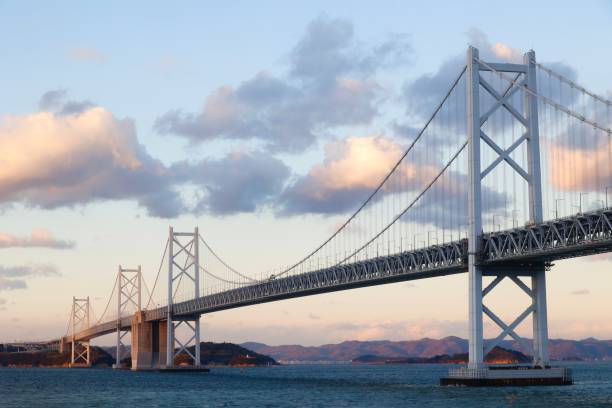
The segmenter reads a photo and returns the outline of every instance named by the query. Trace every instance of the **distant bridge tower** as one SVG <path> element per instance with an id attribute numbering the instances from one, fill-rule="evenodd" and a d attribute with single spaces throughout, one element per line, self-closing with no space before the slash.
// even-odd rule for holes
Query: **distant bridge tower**
<path id="1" fill-rule="evenodd" d="M 535 53 L 530 51 L 524 55 L 523 64 L 481 62 L 477 48 L 470 47 L 467 52 L 467 123 L 469 158 L 469 180 L 470 186 L 468 195 L 469 245 L 468 259 L 469 277 L 469 369 L 477 369 L 483 365 L 486 354 L 500 341 L 509 335 L 519 342 L 524 341 L 515 333 L 515 328 L 532 313 L 533 323 L 533 347 L 534 365 L 543 367 L 548 364 L 548 343 L 545 270 L 545 263 L 508 263 L 498 267 L 480 265 L 477 255 L 482 248 L 482 227 L 481 188 L 482 182 L 495 167 L 504 162 L 527 182 L 529 194 L 529 223 L 539 223 L 543 221 L 540 164 L 540 156 L 537 99 L 523 88 L 536 92 L 536 76 Z M 509 278 L 531 298 L 531 305 L 509 324 L 504 322 L 483 304 L 483 298 L 505 278 Z M 482 126 L 497 109 L 505 109 L 511 114 L 513 119 L 522 125 L 523 133 L 519 135 L 506 147 L 497 144 L 493 135 L 488 135 Z M 481 76 L 481 72 L 491 70 L 512 75 L 516 84 L 511 84 L 501 93 Z M 502 332 L 487 349 L 483 350 L 483 312 L 501 328 Z M 484 170 L 481 161 L 481 144 L 486 144 L 497 154 L 496 159 Z M 511 153 L 526 143 L 527 159 L 526 169 L 513 159 Z M 481 112 L 480 96 L 483 91 L 489 94 L 496 102 L 485 112 Z M 511 97 L 517 92 L 523 92 L 523 111 L 513 105 Z M 495 277 L 483 290 L 483 276 Z M 520 275 L 531 278 L 531 288 L 519 279 Z"/>
<path id="2" fill-rule="evenodd" d="M 187 299 L 198 298 L 200 294 L 199 278 L 200 274 L 199 251 L 199 232 L 197 226 L 192 233 L 185 233 L 175 232 L 171 226 L 169 231 L 168 284 L 167 334 L 166 351 L 166 367 L 170 368 L 174 366 L 175 357 L 185 352 L 192 360 L 194 367 L 199 367 L 201 363 L 200 354 L 200 315 L 187 316 L 183 315 L 175 316 L 174 312 L 177 290 L 182 281 L 193 287 L 193 292 L 189 291 Z M 187 341 L 180 341 L 176 335 L 176 329 L 182 326 L 188 333 Z M 187 348 L 194 344 L 195 351 L 193 355 Z M 178 348 L 175 353 L 176 345 Z"/>
<path id="3" fill-rule="evenodd" d="M 75 340 L 75 335 L 77 332 L 90 327 L 90 306 L 89 297 L 85 298 L 79 298 L 73 297 L 73 303 L 71 317 L 71 365 L 91 365 L 90 352 L 90 345 L 89 340 L 79 341 Z"/>
<path id="4" fill-rule="evenodd" d="M 120 368 L 120 363 L 125 354 L 125 346 L 123 343 L 123 339 L 131 330 L 122 330 L 122 317 L 127 314 L 137 313 L 141 311 L 141 290 L 142 278 L 140 265 L 135 269 L 126 269 L 119 265 L 117 279 L 117 292 L 118 296 L 117 303 L 116 357 L 115 367 Z M 134 310 L 129 310 L 132 306 Z"/>

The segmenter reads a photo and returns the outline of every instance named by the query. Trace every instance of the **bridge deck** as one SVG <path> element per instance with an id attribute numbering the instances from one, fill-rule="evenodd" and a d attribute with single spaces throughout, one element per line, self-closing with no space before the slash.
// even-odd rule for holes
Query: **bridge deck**
<path id="1" fill-rule="evenodd" d="M 173 316 L 194 316 L 234 308 L 286 299 L 395 282 L 443 276 L 467 271 L 467 240 L 454 242 L 332 267 L 292 276 L 283 277 L 173 304 Z M 491 267 L 525 268 L 530 265 L 548 263 L 556 260 L 612 251 L 612 208 L 549 221 L 535 225 L 483 234 L 480 262 Z M 113 332 L 120 326 L 124 329 L 130 328 L 132 317 L 128 316 L 118 321 L 105 322 L 75 334 L 76 340 L 86 340 Z M 146 311 L 146 320 L 164 320 L 167 316 L 167 306 Z"/>

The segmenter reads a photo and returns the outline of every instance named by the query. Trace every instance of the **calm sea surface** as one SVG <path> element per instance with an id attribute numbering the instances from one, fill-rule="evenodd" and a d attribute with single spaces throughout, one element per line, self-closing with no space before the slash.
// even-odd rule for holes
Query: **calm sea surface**
<path id="1" fill-rule="evenodd" d="M 397 365 L 375 366 L 341 365 L 309 365 L 262 368 L 214 368 L 210 373 L 172 374 L 114 371 L 110 369 L 0 369 L 0 407 L 141 407 L 303 407 L 370 407 L 374 406 L 411 407 L 612 407 L 612 363 L 589 364 L 578 363 L 569 365 L 574 369 L 575 385 L 562 387 L 490 388 L 438 387 L 438 379 L 447 372 L 449 366 L 437 365 Z"/>

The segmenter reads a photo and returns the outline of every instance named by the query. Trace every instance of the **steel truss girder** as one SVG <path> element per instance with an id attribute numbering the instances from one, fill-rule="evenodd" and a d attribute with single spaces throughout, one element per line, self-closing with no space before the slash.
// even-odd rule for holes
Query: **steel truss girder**
<path id="1" fill-rule="evenodd" d="M 175 316 L 200 314 L 274 300 L 404 280 L 465 272 L 467 268 L 467 239 L 461 241 L 343 265 L 255 284 L 174 304 L 173 311 Z M 479 263 L 486 266 L 483 275 L 495 275 L 503 272 L 518 275 L 531 273 L 530 265 L 539 265 L 541 261 L 549 264 L 555 260 L 612 251 L 612 208 L 585 213 L 524 227 L 488 233 L 482 236 L 482 250 L 478 255 Z M 85 340 L 116 331 L 118 321 L 109 321 L 81 331 L 75 334 L 75 338 Z M 145 311 L 145 319 L 149 321 L 166 319 L 167 306 Z M 125 330 L 130 327 L 132 317 L 123 317 L 120 324 Z"/>
<path id="2" fill-rule="evenodd" d="M 266 299 L 282 297 L 286 298 L 305 295 L 311 293 L 338 290 L 342 287 L 355 287 L 366 286 L 383 281 L 394 281 L 405 280 L 412 275 L 437 271 L 444 273 L 457 273 L 463 271 L 467 250 L 465 240 L 442 245 L 438 245 L 414 251 L 345 264 L 297 275 L 279 278 L 243 287 L 174 304 L 173 309 L 174 315 L 184 315 L 209 312 L 230 308 L 237 304 L 247 304 L 260 303 Z M 163 310 L 147 311 L 147 319 L 159 313 L 162 319 Z"/>
<path id="3" fill-rule="evenodd" d="M 487 233 L 483 237 L 483 250 L 481 256 L 481 262 L 488 263 L 527 262 L 536 260 L 550 262 L 557 259 L 562 259 L 577 256 L 606 252 L 612 250 L 612 209 L 605 209 L 549 221 L 534 225 L 503 231 Z"/>

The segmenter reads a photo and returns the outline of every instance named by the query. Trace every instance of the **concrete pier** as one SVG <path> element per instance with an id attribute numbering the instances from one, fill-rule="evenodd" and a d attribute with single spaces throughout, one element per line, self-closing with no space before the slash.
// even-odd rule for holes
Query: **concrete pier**
<path id="1" fill-rule="evenodd" d="M 572 374 L 570 369 L 563 367 L 552 367 L 540 368 L 529 366 L 486 366 L 482 368 L 474 369 L 467 367 L 456 368 L 450 369 L 448 377 L 440 378 L 440 384 L 444 386 L 452 385 L 455 386 L 534 386 L 557 385 L 569 385 L 573 384 Z"/>
<path id="2" fill-rule="evenodd" d="M 158 369 L 165 365 L 166 361 L 166 347 L 167 325 L 167 321 L 144 321 L 144 312 L 139 312 L 134 315 L 131 327 L 132 341 L 131 354 L 132 366 L 132 370 L 145 370 Z"/>

